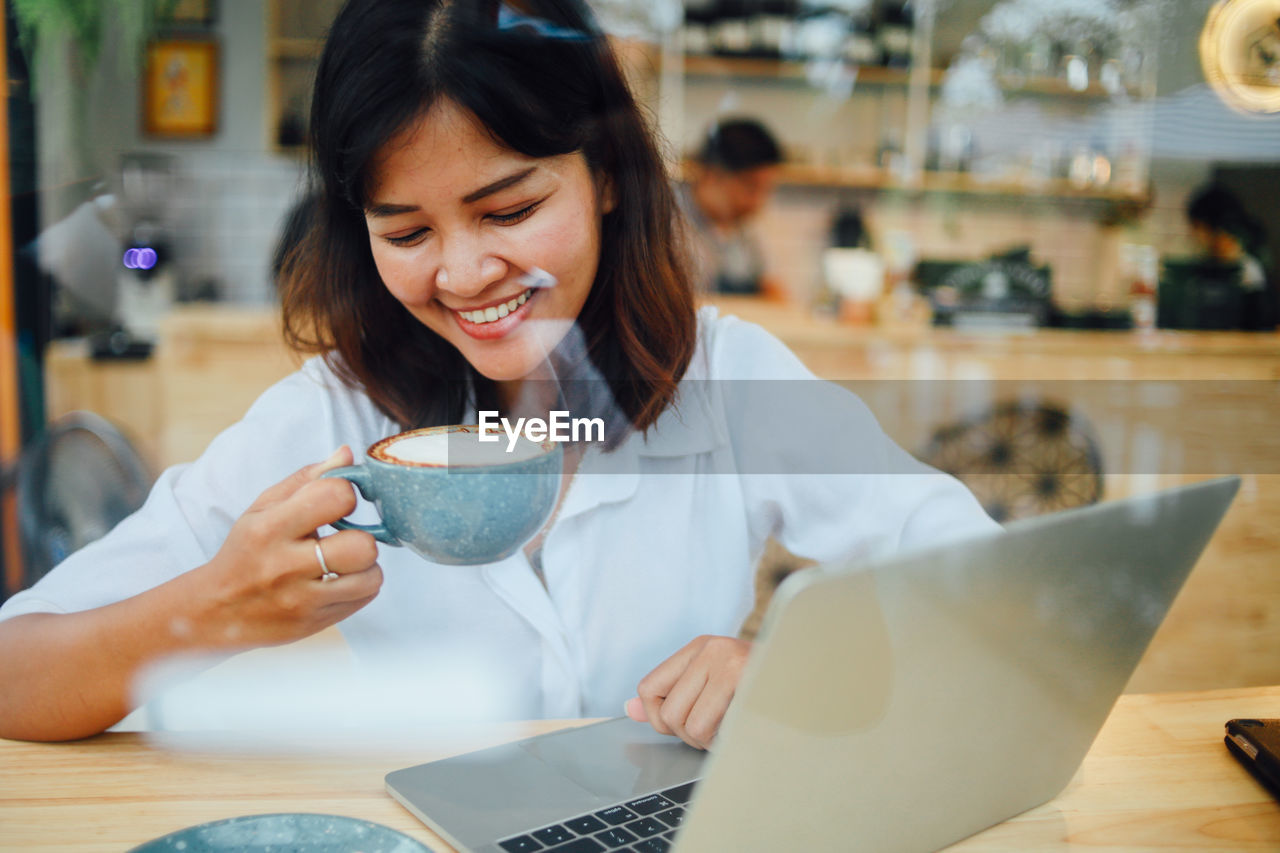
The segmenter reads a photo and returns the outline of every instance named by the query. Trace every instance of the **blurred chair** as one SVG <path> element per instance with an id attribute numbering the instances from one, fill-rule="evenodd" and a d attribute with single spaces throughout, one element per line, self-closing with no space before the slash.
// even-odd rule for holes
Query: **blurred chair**
<path id="1" fill-rule="evenodd" d="M 72 412 L 51 423 L 45 432 L 24 448 L 11 477 L 15 482 L 24 567 L 22 588 L 29 587 L 72 552 L 108 533 L 116 524 L 143 504 L 154 478 L 132 444 L 107 420 L 90 412 Z"/>
<path id="2" fill-rule="evenodd" d="M 1098 502 L 1104 491 L 1100 448 L 1086 420 L 1049 401 L 1021 402 L 1001 402 L 976 417 L 937 429 L 919 459 L 957 478 L 967 486 L 992 518 L 1001 523 Z M 792 554 L 771 538 L 756 570 L 756 605 L 741 628 L 739 637 L 753 639 L 775 590 L 790 573 L 815 563 Z"/>
<path id="3" fill-rule="evenodd" d="M 1104 489 L 1100 448 L 1087 421 L 1051 401 L 1001 402 L 976 417 L 939 428 L 919 456 L 924 462 L 953 475 L 968 486 L 992 518 L 1001 523 L 1098 502 Z"/>
<path id="4" fill-rule="evenodd" d="M 739 638 L 750 640 L 754 639 L 758 632 L 764 615 L 775 591 L 785 578 L 794 571 L 816 565 L 816 561 L 794 555 L 774 539 L 767 539 L 765 548 L 757 567 L 755 578 L 755 604 L 752 611 L 745 620 L 739 631 Z"/>

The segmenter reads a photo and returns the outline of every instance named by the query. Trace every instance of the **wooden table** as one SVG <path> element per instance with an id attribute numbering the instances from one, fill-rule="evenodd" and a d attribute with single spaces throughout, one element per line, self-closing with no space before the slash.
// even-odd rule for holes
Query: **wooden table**
<path id="1" fill-rule="evenodd" d="M 400 767 L 584 721 L 546 721 L 458 729 L 435 741 L 397 745 L 346 736 L 298 753 L 278 741 L 224 740 L 222 750 L 193 735 L 108 734 L 69 744 L 35 744 L 0 740 L 0 851 L 93 850 L 117 852 L 189 825 L 247 814 L 297 811 L 334 813 L 374 821 L 401 830 L 439 850 L 450 849 L 384 792 L 383 774 Z M 1058 798 L 954 846 L 957 851 L 1010 851 L 1086 849 L 1093 851 L 1192 850 L 1280 850 L 1280 806 L 1229 755 L 1222 742 L 1223 722 L 1235 716 L 1280 716 L 1280 686 L 1177 694 L 1130 694 L 1122 697 L 1074 779 Z"/>

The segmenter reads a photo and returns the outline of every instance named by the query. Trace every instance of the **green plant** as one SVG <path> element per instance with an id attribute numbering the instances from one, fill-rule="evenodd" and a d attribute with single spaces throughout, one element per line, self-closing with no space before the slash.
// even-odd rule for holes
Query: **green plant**
<path id="1" fill-rule="evenodd" d="M 118 57 L 123 68 L 136 67 L 146 42 L 171 14 L 177 0 L 12 0 L 11 5 L 16 19 L 20 44 L 27 57 L 35 85 L 41 52 L 64 42 L 70 47 L 68 70 L 77 82 L 83 84 L 97 65 L 110 19 L 118 23 L 111 33 L 118 41 Z"/>
<path id="2" fill-rule="evenodd" d="M 172 13 L 177 0 L 12 0 L 11 4 L 17 24 L 19 42 L 27 58 L 32 88 L 37 97 L 57 97 L 44 90 L 41 71 L 42 59 L 48 50 L 53 57 L 61 54 L 65 65 L 45 67 L 44 72 L 65 76 L 69 83 L 67 100 L 58 107 L 65 117 L 73 173 L 80 178 L 93 170 L 93 148 L 87 128 L 89 82 L 98 65 L 105 39 L 110 37 L 115 45 L 119 70 L 124 77 L 140 68 L 145 44 Z"/>

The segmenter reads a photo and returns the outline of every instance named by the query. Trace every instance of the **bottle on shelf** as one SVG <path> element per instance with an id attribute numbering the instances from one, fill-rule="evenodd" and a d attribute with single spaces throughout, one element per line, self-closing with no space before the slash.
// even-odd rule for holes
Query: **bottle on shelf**
<path id="1" fill-rule="evenodd" d="M 881 65 L 893 68 L 907 68 L 911 63 L 911 46 L 914 24 L 914 12 L 910 0 L 886 0 L 881 7 L 880 17 L 876 33 L 880 51 Z"/>
<path id="2" fill-rule="evenodd" d="M 850 14 L 848 33 L 844 44 L 843 55 L 846 61 L 856 66 L 877 65 L 880 61 L 880 48 L 877 38 L 876 27 L 869 2 Z"/>
<path id="3" fill-rule="evenodd" d="M 716 19 L 718 0 L 686 0 L 684 7 L 684 21 L 681 31 L 683 52 L 690 55 L 707 55 L 712 53 L 712 27 Z"/>
<path id="4" fill-rule="evenodd" d="M 899 177 L 904 168 L 903 153 L 897 134 L 887 130 L 881 138 L 877 153 L 877 164 L 880 169 L 891 176 Z"/>
<path id="5" fill-rule="evenodd" d="M 1120 248 L 1120 256 L 1123 273 L 1129 282 L 1129 306 L 1134 330 L 1149 331 L 1155 330 L 1157 319 L 1158 254 L 1154 246 L 1130 244 L 1122 244 Z"/>
<path id="6" fill-rule="evenodd" d="M 1093 52 L 1092 46 L 1087 40 L 1081 39 L 1075 43 L 1070 52 L 1064 55 L 1062 61 L 1062 71 L 1069 89 L 1076 92 L 1085 92 L 1090 86 L 1090 63 Z"/>
<path id="7" fill-rule="evenodd" d="M 845 288 L 841 275 L 841 264 L 851 263 L 841 259 L 844 255 L 870 254 L 870 240 L 860 209 L 841 205 L 833 221 L 830 244 L 822 253 L 822 273 L 812 309 L 817 313 L 833 316 L 839 316 Z"/>
<path id="8" fill-rule="evenodd" d="M 1120 97 L 1124 92 L 1123 67 L 1118 59 L 1108 58 L 1101 64 L 1099 72 L 1099 82 L 1103 89 L 1112 97 Z"/>
<path id="9" fill-rule="evenodd" d="M 1081 140 L 1077 142 L 1072 150 L 1067 168 L 1067 179 L 1073 188 L 1080 190 L 1108 187 L 1112 181 L 1112 163 L 1101 140 L 1094 139 L 1090 145 Z"/>
<path id="10" fill-rule="evenodd" d="M 726 56 L 745 56 L 750 54 L 752 45 L 746 0 L 719 0 L 715 8 L 714 18 L 710 26 L 710 38 L 713 53 Z"/>
<path id="11" fill-rule="evenodd" d="M 796 8 L 796 0 L 756 0 L 749 9 L 748 22 L 751 45 L 750 51 L 752 55 L 766 58 L 777 59 L 782 56 L 784 46 L 789 44 L 791 30 L 794 24 Z"/>
<path id="12" fill-rule="evenodd" d="M 1084 190 L 1093 184 L 1093 170 L 1094 166 L 1093 153 L 1088 145 L 1082 141 L 1075 143 L 1069 158 L 1066 177 L 1073 188 Z"/>
<path id="13" fill-rule="evenodd" d="M 1046 78 L 1052 76 L 1054 49 L 1052 41 L 1047 34 L 1037 31 L 1028 40 L 1026 47 L 1024 63 L 1024 71 L 1029 78 Z"/>
<path id="14" fill-rule="evenodd" d="M 1122 71 L 1122 81 L 1125 88 L 1135 91 L 1139 91 L 1145 88 L 1145 80 L 1150 74 L 1143 47 L 1132 44 L 1127 44 L 1121 49 L 1119 61 Z"/>
<path id="15" fill-rule="evenodd" d="M 868 324 L 874 320 L 876 303 L 884 293 L 885 265 L 881 257 L 870 249 L 868 233 L 860 211 L 846 207 L 839 212 L 832 226 L 832 245 L 824 251 L 822 257 L 823 279 L 825 286 L 821 304 L 828 306 L 842 321 L 858 324 Z"/>
<path id="16" fill-rule="evenodd" d="M 1092 147 L 1091 180 L 1092 185 L 1100 188 L 1109 186 L 1112 182 L 1113 170 L 1111 159 L 1107 154 L 1104 146 L 1100 140 L 1094 140 Z"/>
<path id="17" fill-rule="evenodd" d="M 786 52 L 790 58 L 804 61 L 817 60 L 839 60 L 844 54 L 849 27 L 848 16 L 841 11 L 829 8 L 818 8 L 800 16 L 795 20 L 789 38 L 789 47 Z"/>

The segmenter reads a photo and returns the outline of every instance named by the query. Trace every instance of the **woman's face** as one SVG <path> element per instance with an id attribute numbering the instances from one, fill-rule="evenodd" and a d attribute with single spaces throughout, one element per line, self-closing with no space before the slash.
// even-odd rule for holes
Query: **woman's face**
<path id="1" fill-rule="evenodd" d="M 607 211 L 585 158 L 579 153 L 543 158 L 528 157 L 498 145 L 470 113 L 445 100 L 434 106 L 424 118 L 386 146 L 376 164 L 371 198 L 365 213 L 374 262 L 386 287 L 420 322 L 454 345 L 480 374 L 502 383 L 522 379 L 536 370 L 578 317 L 593 283 L 599 262 L 602 214 Z M 536 270 L 552 274 L 556 284 L 543 288 L 530 287 L 522 279 Z"/>

